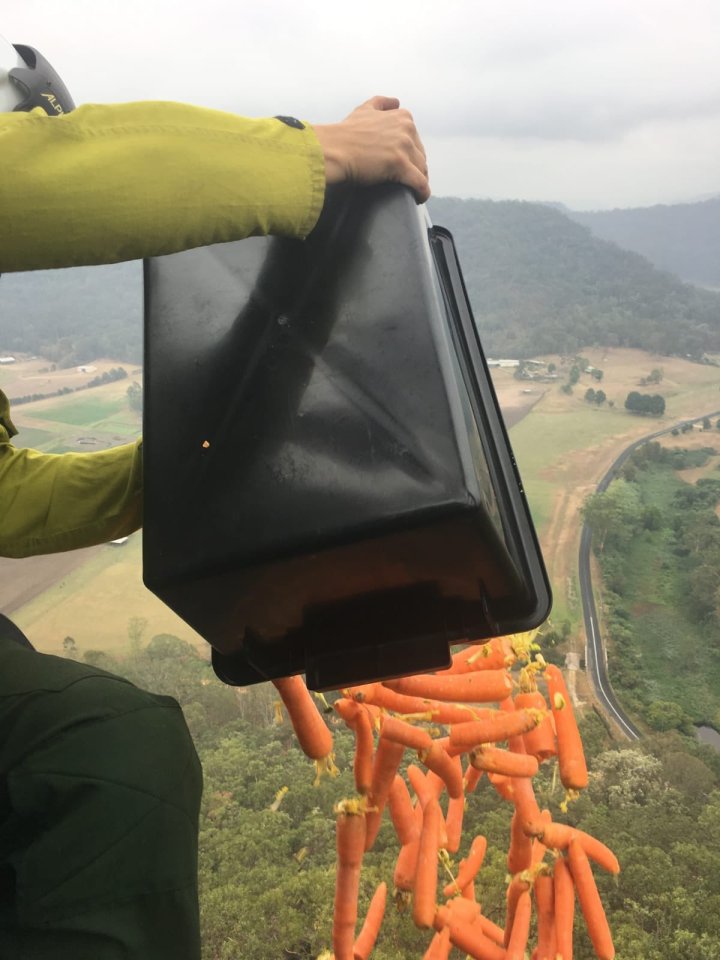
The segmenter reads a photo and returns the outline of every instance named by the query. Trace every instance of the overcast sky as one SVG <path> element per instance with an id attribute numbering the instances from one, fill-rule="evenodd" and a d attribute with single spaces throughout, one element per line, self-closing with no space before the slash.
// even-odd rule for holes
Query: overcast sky
<path id="1" fill-rule="evenodd" d="M 371 0 L 350 4 L 337 0 L 205 0 L 193 4 L 180 0 L 19 0 L 0 15 L 0 31 L 8 40 L 36 45 L 60 72 L 77 102 L 152 99 L 181 100 L 252 115 L 292 114 L 322 122 L 341 118 L 355 105 L 375 93 L 396 95 L 413 111 L 427 148 L 434 194 L 559 201 L 578 209 L 682 202 L 720 193 L 720 0 Z"/>

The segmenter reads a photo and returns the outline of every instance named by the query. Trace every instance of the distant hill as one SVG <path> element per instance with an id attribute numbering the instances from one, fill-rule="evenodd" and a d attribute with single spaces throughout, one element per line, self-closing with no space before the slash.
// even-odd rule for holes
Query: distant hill
<path id="1" fill-rule="evenodd" d="M 73 366 L 102 356 L 136 363 L 142 361 L 142 306 L 141 263 L 133 262 L 106 266 L 5 274 L 0 279 L 0 354 L 18 352 L 38 354 L 62 366 Z"/>
<path id="2" fill-rule="evenodd" d="M 453 232 L 474 310 L 488 355 L 518 357 L 549 353 L 572 353 L 585 346 L 599 345 L 635 347 L 658 353 L 700 356 L 706 351 L 720 351 L 720 294 L 693 287 L 653 268 L 645 258 L 592 236 L 589 229 L 550 206 L 527 203 L 434 198 L 429 202 L 432 219 Z M 132 363 L 142 360 L 142 299 L 140 263 L 6 275 L 0 277 L 0 355 L 16 352 L 39 354 L 62 366 L 75 365 L 101 356 Z"/>
<path id="3" fill-rule="evenodd" d="M 514 201 L 500 202 L 433 197 L 429 205 L 432 221 L 452 231 L 486 354 L 520 357 L 552 352 L 571 353 L 587 345 L 627 346 L 665 354 L 701 356 L 705 351 L 720 351 L 720 294 L 692 287 L 654 268 L 646 259 L 593 236 L 589 230 L 551 206 Z"/>
<path id="4" fill-rule="evenodd" d="M 659 205 L 651 207 L 588 212 L 564 211 L 575 221 L 589 227 L 596 236 L 643 255 L 657 267 L 674 273 L 685 281 L 720 290 L 720 196 L 700 202 L 675 205 Z"/>

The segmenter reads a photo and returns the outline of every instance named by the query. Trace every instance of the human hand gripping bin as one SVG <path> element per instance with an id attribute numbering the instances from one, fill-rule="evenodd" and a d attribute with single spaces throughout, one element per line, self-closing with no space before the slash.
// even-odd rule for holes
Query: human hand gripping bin
<path id="1" fill-rule="evenodd" d="M 144 574 L 145 584 L 212 645 L 214 670 L 226 683 L 242 685 L 303 672 L 310 689 L 326 689 L 448 666 L 451 643 L 529 630 L 549 614 L 550 590 L 521 483 L 486 367 L 450 233 L 431 225 L 406 188 L 387 186 L 369 189 L 343 187 L 329 194 L 320 222 L 306 241 L 256 237 L 154 259 L 146 263 L 145 479 Z"/>

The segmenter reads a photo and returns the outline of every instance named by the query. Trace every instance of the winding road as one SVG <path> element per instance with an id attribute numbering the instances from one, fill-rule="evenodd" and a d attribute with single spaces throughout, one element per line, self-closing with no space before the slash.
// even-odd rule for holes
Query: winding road
<path id="1" fill-rule="evenodd" d="M 597 697 L 606 715 L 615 722 L 629 740 L 638 740 L 642 734 L 622 709 L 612 689 L 607 670 L 607 655 L 599 628 L 599 623 L 593 594 L 590 561 L 591 532 L 587 524 L 582 525 L 579 554 L 579 584 L 586 635 L 585 658 L 587 671 Z M 643 437 L 629 445 L 613 462 L 597 486 L 597 493 L 604 492 L 618 471 L 629 457 L 638 447 L 688 423 L 693 424 L 720 415 L 718 410 L 691 418 L 687 418 Z"/>

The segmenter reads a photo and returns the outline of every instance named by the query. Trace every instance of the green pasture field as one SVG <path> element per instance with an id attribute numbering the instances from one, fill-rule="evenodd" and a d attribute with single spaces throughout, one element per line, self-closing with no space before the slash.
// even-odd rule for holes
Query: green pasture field
<path id="1" fill-rule="evenodd" d="M 57 435 L 51 431 L 30 427 L 21 427 L 17 436 L 13 438 L 13 445 L 18 448 L 30 448 L 36 450 L 42 450 L 50 447 L 57 441 Z"/>
<path id="2" fill-rule="evenodd" d="M 64 403 L 59 403 L 47 408 L 33 409 L 33 415 L 44 420 L 54 421 L 66 424 L 84 426 L 101 422 L 127 408 L 127 402 L 125 398 L 108 398 L 101 396 L 88 396 L 80 399 L 76 397 Z"/>

